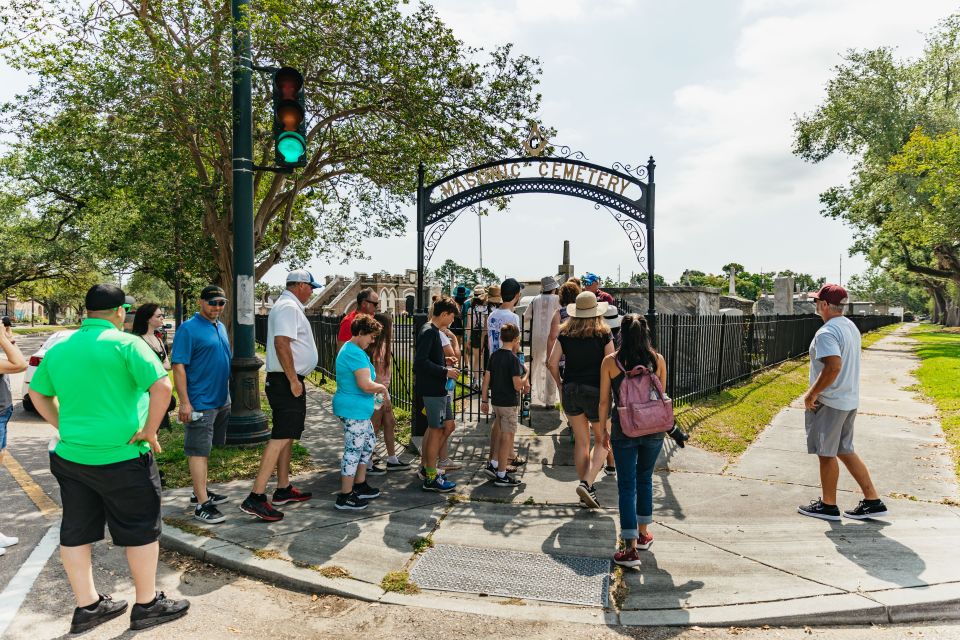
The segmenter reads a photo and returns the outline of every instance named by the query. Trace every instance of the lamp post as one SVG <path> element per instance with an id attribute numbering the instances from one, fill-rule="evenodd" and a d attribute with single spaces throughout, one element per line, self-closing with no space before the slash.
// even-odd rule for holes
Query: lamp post
<path id="1" fill-rule="evenodd" d="M 253 190 L 251 79 L 252 71 L 251 46 L 249 30 L 246 25 L 249 0 L 231 0 L 232 15 L 233 75 L 232 104 L 233 125 L 232 190 L 234 282 L 233 351 L 231 386 L 232 409 L 226 437 L 227 444 L 240 445 L 259 443 L 268 439 L 267 419 L 260 406 L 259 370 L 263 363 L 255 354 L 254 313 L 254 287 Z"/>

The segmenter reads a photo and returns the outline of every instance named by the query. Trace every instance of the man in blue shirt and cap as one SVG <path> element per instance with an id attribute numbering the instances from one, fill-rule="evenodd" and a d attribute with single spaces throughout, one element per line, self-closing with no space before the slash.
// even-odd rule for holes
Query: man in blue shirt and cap
<path id="1" fill-rule="evenodd" d="M 199 303 L 200 310 L 176 331 L 171 356 L 171 361 L 179 403 L 179 419 L 185 426 L 184 448 L 194 488 L 191 504 L 195 504 L 194 518 L 207 523 L 221 523 L 226 519 L 216 506 L 227 501 L 227 496 L 207 491 L 208 459 L 213 445 L 224 445 L 230 412 L 229 382 L 231 370 L 231 351 L 229 339 L 225 326 L 219 319 L 227 302 L 224 289 L 210 284 L 201 291 Z"/>

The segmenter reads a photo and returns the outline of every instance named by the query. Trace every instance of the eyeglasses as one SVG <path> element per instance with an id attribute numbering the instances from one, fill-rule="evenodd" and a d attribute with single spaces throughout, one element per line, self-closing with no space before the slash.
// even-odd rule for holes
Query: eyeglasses
<path id="1" fill-rule="evenodd" d="M 212 306 L 221 307 L 226 305 L 228 301 L 224 299 L 220 299 L 216 300 L 205 301 L 208 305 Z"/>

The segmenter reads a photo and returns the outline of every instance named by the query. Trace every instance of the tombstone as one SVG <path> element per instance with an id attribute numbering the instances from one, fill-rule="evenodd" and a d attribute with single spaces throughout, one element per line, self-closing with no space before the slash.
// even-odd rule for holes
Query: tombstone
<path id="1" fill-rule="evenodd" d="M 794 315 L 794 301 L 793 297 L 794 289 L 794 279 L 791 277 L 777 277 L 774 283 L 774 313 L 780 315 Z"/>
<path id="2" fill-rule="evenodd" d="M 737 295 L 736 290 L 736 283 L 735 279 L 736 275 L 736 271 L 735 268 L 731 267 L 729 275 L 729 281 L 728 292 L 729 296 L 733 297 Z"/>

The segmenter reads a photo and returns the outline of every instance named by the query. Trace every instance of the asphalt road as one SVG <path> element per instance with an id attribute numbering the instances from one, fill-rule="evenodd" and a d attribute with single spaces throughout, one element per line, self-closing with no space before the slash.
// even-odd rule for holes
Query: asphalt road
<path id="1" fill-rule="evenodd" d="M 893 640 L 912 638 L 960 640 L 960 624 L 785 629 L 781 628 L 739 629 L 664 628 L 654 629 L 613 628 L 541 621 L 494 620 L 477 615 L 363 603 L 333 596 L 318 596 L 287 591 L 169 552 L 162 553 L 158 576 L 159 587 L 174 597 L 190 598 L 191 614 L 171 624 L 137 633 L 127 630 L 128 619 L 124 615 L 86 634 L 83 638 L 169 638 L 207 640 L 222 638 L 350 638 L 410 640 L 432 637 L 458 638 L 491 636 L 535 640 L 567 637 L 607 639 L 632 638 L 663 640 L 670 638 L 716 640 L 736 637 L 752 640 L 827 638 L 834 640 Z M 18 403 L 11 425 L 7 450 L 18 464 L 0 467 L 0 532 L 20 537 L 21 542 L 0 558 L 0 637 L 11 640 L 40 640 L 67 637 L 74 602 L 56 550 L 38 565 L 40 569 L 26 587 L 22 605 L 13 606 L 19 599 L 13 588 L 29 571 L 29 559 L 51 527 L 59 523 L 57 483 L 48 470 L 47 446 L 53 430 L 32 414 L 25 414 Z M 99 590 L 132 602 L 133 592 L 122 550 L 102 541 L 94 547 L 95 580 Z M 21 338 L 18 343 L 27 356 L 41 344 L 44 338 Z M 14 478 L 9 467 L 20 468 L 30 477 Z M 19 376 L 13 387 L 15 399 L 20 393 Z"/>

